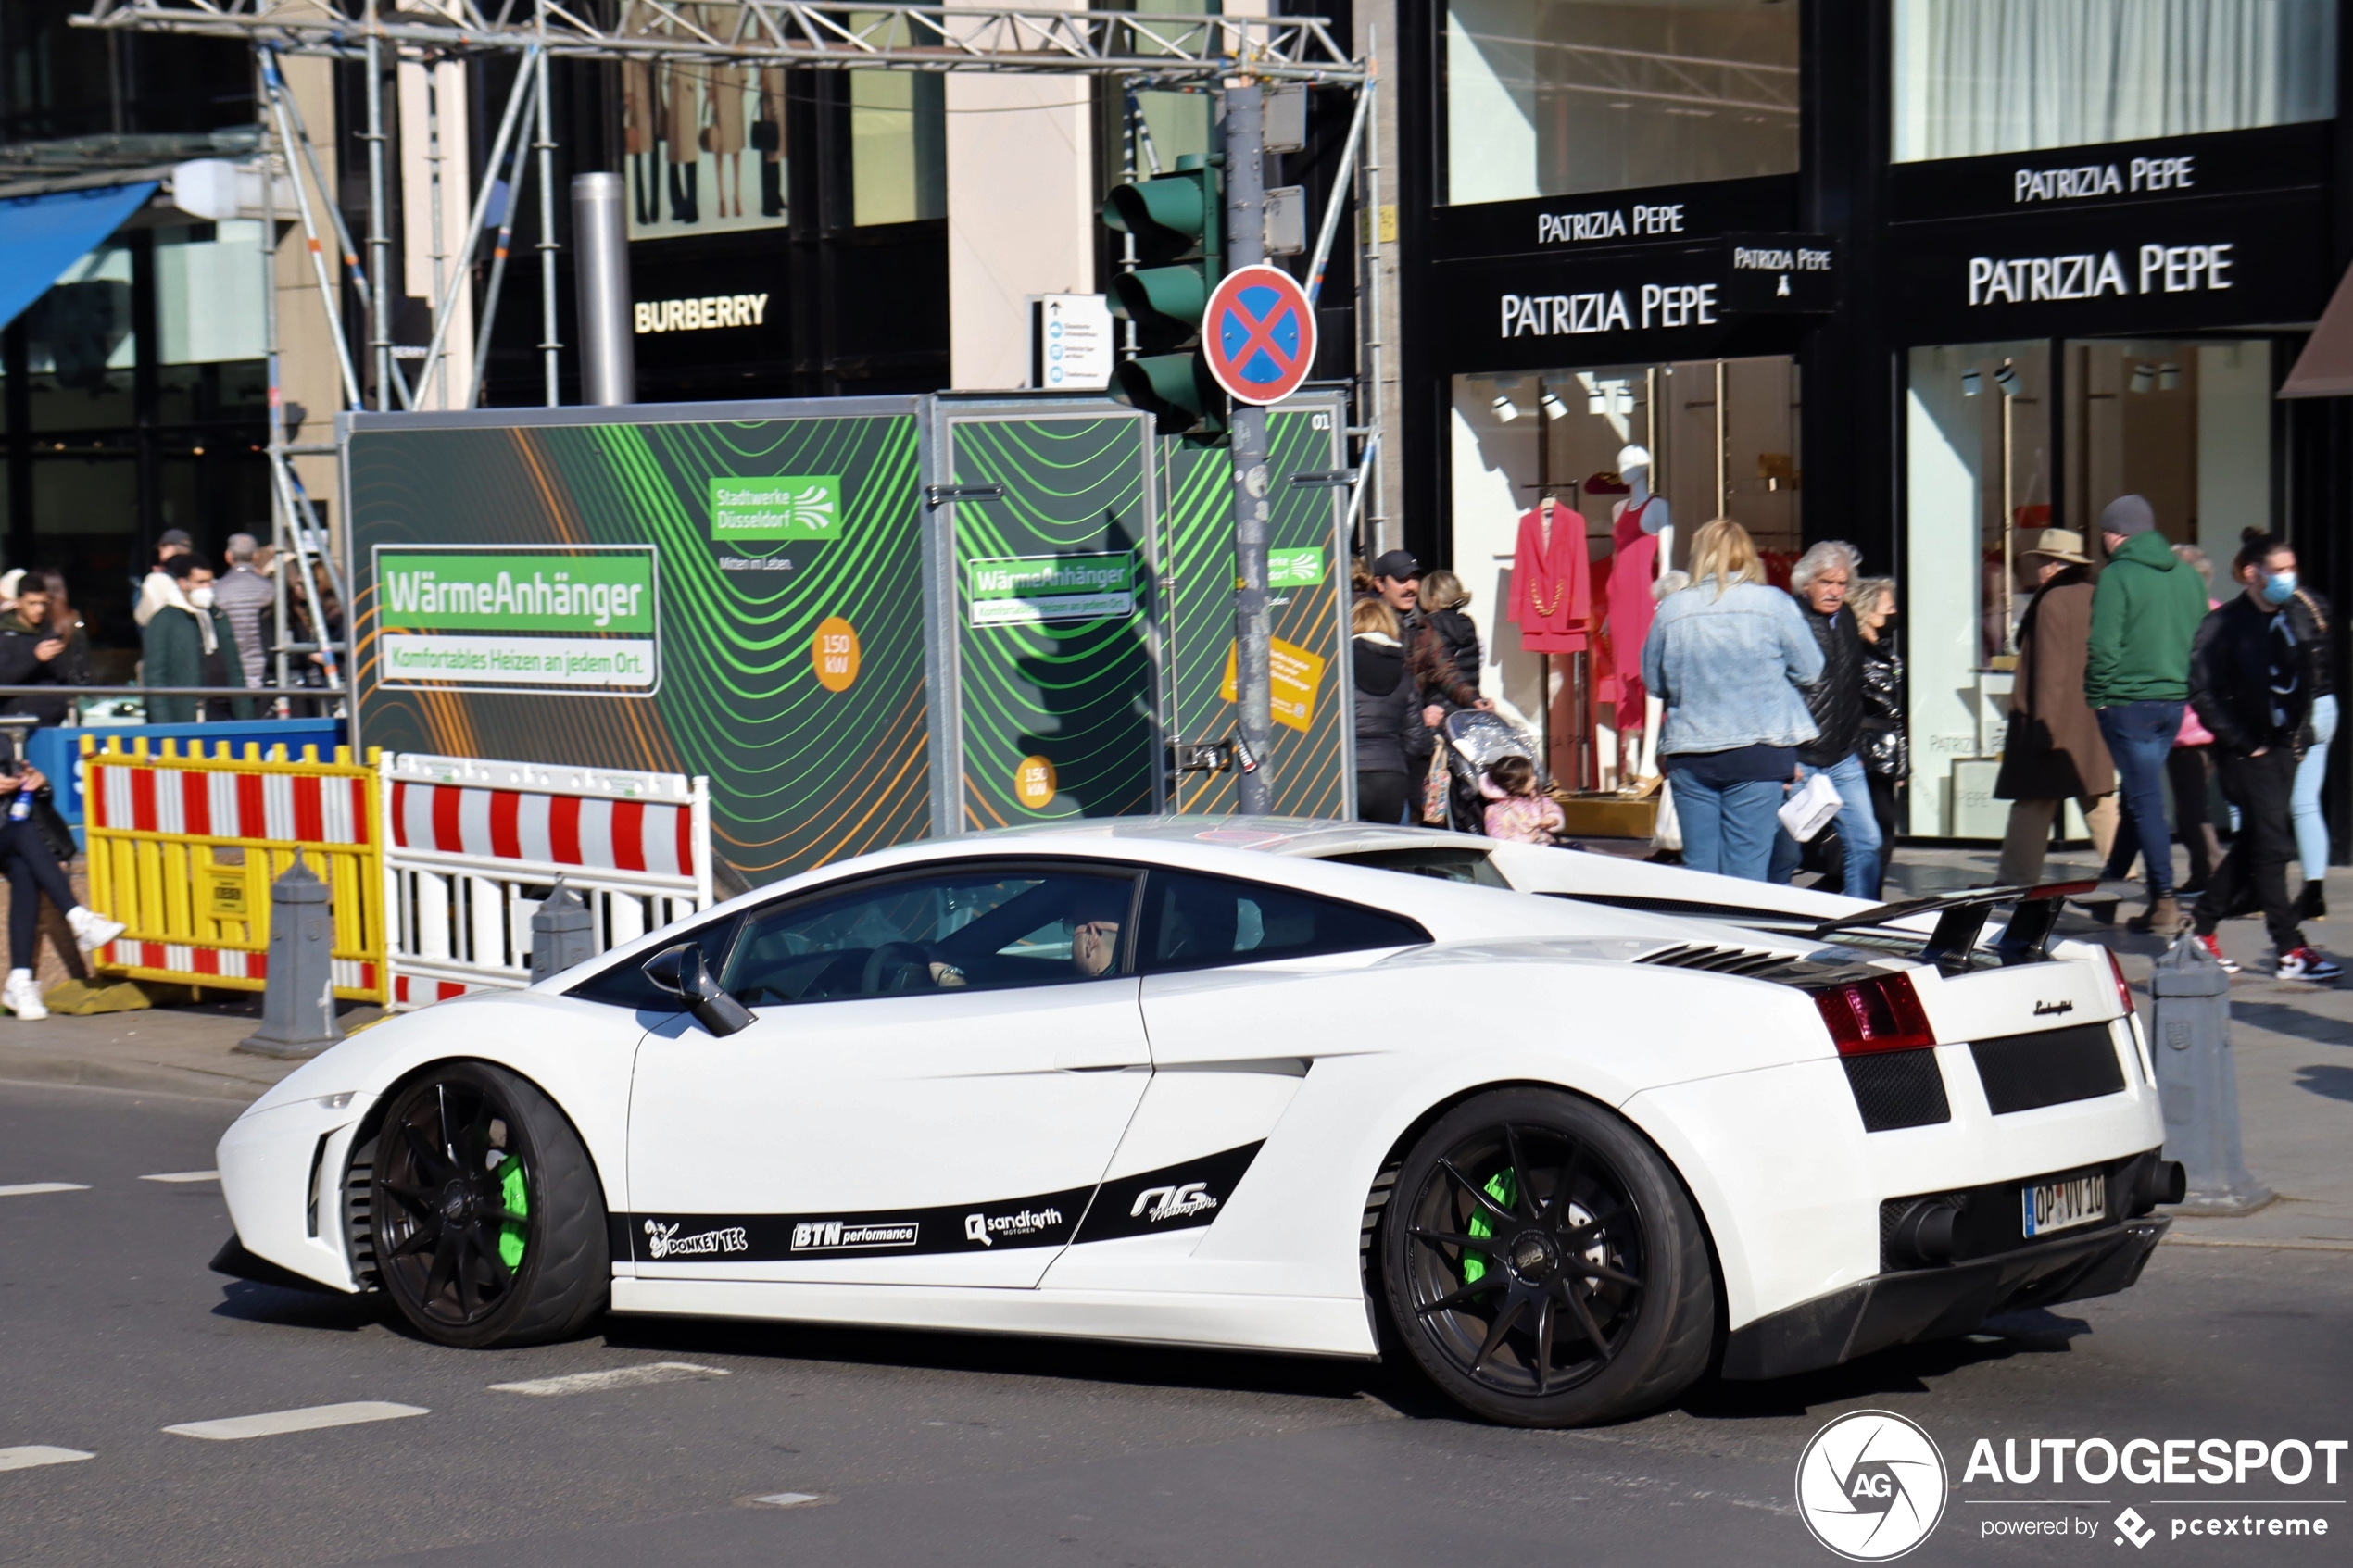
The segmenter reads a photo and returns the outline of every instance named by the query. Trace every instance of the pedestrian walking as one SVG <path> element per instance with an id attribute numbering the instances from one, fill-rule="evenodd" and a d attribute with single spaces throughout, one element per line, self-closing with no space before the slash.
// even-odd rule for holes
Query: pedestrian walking
<path id="1" fill-rule="evenodd" d="M 234 633 L 245 685 L 257 688 L 265 684 L 265 648 L 260 632 L 263 611 L 274 606 L 275 585 L 257 569 L 256 558 L 261 547 L 253 534 L 239 533 L 229 537 L 223 550 L 230 569 L 214 585 L 215 603 L 225 612 Z"/>
<path id="2" fill-rule="evenodd" d="M 1480 790 L 1487 801 L 1482 822 L 1486 835 L 1499 840 L 1550 846 L 1565 829 L 1565 814 L 1559 803 L 1539 790 L 1535 766 L 1525 757 L 1510 755 L 1497 759 L 1481 778 Z"/>
<path id="3" fill-rule="evenodd" d="M 163 565 L 170 590 L 143 630 L 143 684 L 152 688 L 242 685 L 242 666 L 233 631 L 226 615 L 214 601 L 212 570 L 204 558 L 191 553 L 175 557 Z M 148 723 L 184 723 L 233 716 L 242 719 L 253 717 L 252 700 L 157 695 L 145 699 Z"/>
<path id="4" fill-rule="evenodd" d="M 2214 740 L 2215 762 L 2226 797 L 2239 809 L 2239 832 L 2194 909 L 2195 935 L 2227 971 L 2239 967 L 2222 954 L 2215 933 L 2243 887 L 2252 889 L 2276 951 L 2276 978 L 2327 982 L 2340 977 L 2343 968 L 2306 945 L 2285 883 L 2286 866 L 2294 851 L 2292 804 L 2297 764 L 2310 739 L 2317 646 L 2299 639 L 2287 608 L 2297 587 L 2294 549 L 2273 536 L 2250 531 L 2233 570 L 2244 591 L 2205 618 L 2196 635 L 2189 680 L 2190 700 Z"/>
<path id="5" fill-rule="evenodd" d="M 148 571 L 133 587 L 133 620 L 143 631 L 157 609 L 170 601 L 170 575 L 165 569 L 170 560 L 193 553 L 193 541 L 185 531 L 175 528 L 167 530 L 158 537 Z"/>
<path id="6" fill-rule="evenodd" d="M 2179 897 L 2187 898 L 2202 894 L 2222 855 L 2210 807 L 2212 773 L 2208 752 L 2213 738 L 2197 718 L 2195 708 L 2186 704 L 2182 725 L 2167 759 L 2167 781 L 2173 798 L 2173 832 L 2186 850 L 2191 874 L 2176 892 Z M 2209 612 L 2221 607 L 2213 593 L 2213 565 L 2203 550 L 2193 545 L 2172 545 L 2173 554 L 2198 573 Z"/>
<path id="7" fill-rule="evenodd" d="M 1439 568 L 1425 574 L 1419 584 L 1418 604 L 1420 615 L 1436 645 L 1441 657 L 1437 666 L 1460 683 L 1476 689 L 1481 675 L 1482 651 L 1476 624 L 1464 609 L 1474 596 L 1453 571 Z"/>
<path id="8" fill-rule="evenodd" d="M 2292 798 L 2292 819 L 2304 883 L 2297 905 L 2300 919 L 2314 920 L 2325 917 L 2324 879 L 2331 840 L 2322 807 L 2322 793 L 2339 714 L 2338 699 L 2334 688 L 2334 657 L 2333 614 L 2327 599 L 2295 580 L 2290 570 L 2290 596 L 2284 608 L 2299 644 L 2311 650 L 2312 703 L 2309 722 L 2311 738 L 2297 767 Z"/>
<path id="9" fill-rule="evenodd" d="M 1644 687 L 1662 699 L 1661 763 L 1668 778 L 1687 868 L 1763 881 L 1769 870 L 1784 788 L 1797 774 L 1797 747 L 1819 735 L 1801 690 L 1821 677 L 1824 654 L 1793 599 L 1767 584 L 1765 570 L 1749 532 L 1731 519 L 1717 519 L 1702 526 L 1692 540 L 1691 585 L 1664 598 L 1642 648 Z"/>
<path id="10" fill-rule="evenodd" d="M 1806 689 L 1805 699 L 1818 735 L 1797 746 L 1797 781 L 1820 773 L 1828 777 L 1843 802 L 1835 821 L 1843 857 L 1843 890 L 1849 897 L 1873 897 L 1882 841 L 1865 769 L 1858 754 L 1866 705 L 1863 682 L 1864 645 L 1846 595 L 1860 571 L 1860 552 L 1844 542 L 1823 541 L 1807 549 L 1791 570 L 1791 587 L 1805 622 L 1824 657 L 1821 675 Z M 1797 840 L 1781 829 L 1776 834 L 1770 869 L 1771 881 L 1787 884 L 1799 867 L 1804 853 Z"/>
<path id="11" fill-rule="evenodd" d="M 63 914 L 81 951 L 90 953 L 116 939 L 127 927 L 82 906 L 73 892 L 50 835 L 59 835 L 69 851 L 73 840 L 48 803 L 49 783 L 37 768 L 14 759 L 0 763 L 0 793 L 9 803 L 0 810 L 0 868 L 10 886 L 9 933 L 10 968 L 0 992 L 0 1003 L 21 1021 L 33 1022 L 48 1017 L 36 979 L 39 906 L 44 895 Z"/>
<path id="12" fill-rule="evenodd" d="M 66 643 L 66 649 L 57 662 L 57 679 L 69 685 L 92 685 L 97 681 L 87 626 L 71 603 L 68 584 L 62 573 L 53 569 L 40 569 L 28 579 L 37 578 L 47 599 L 49 628 Z"/>
<path id="13" fill-rule="evenodd" d="M 2099 524 L 2108 559 L 2095 583 L 2083 688 L 2115 767 L 2122 822 L 2130 821 L 2146 865 L 2147 906 L 2128 923 L 2135 931 L 2174 935 L 2183 923 L 2175 895 L 2171 837 L 2164 811 L 2162 779 L 2167 757 L 2179 732 L 2188 691 L 2190 651 L 2207 610 L 2197 573 L 2178 559 L 2156 529 L 2154 511 L 2145 498 L 2129 494 L 2108 504 Z M 2111 846 L 2109 867 L 2115 871 L 2120 847 Z"/>
<path id="14" fill-rule="evenodd" d="M 1904 704 L 1904 670 L 1892 621 L 1896 608 L 1895 583 L 1893 578 L 1866 578 L 1849 588 L 1857 628 L 1864 644 L 1863 683 L 1864 714 L 1859 749 L 1882 847 L 1869 897 L 1877 901 L 1883 896 L 1886 869 L 1897 831 L 1899 791 L 1910 773 L 1908 737 Z"/>
<path id="15" fill-rule="evenodd" d="M 2079 533 L 2067 528 L 2043 529 L 2022 556 L 2037 584 L 2018 628 L 2018 661 L 1994 797 L 2011 802 L 1995 882 L 2000 885 L 2040 884 L 2054 822 L 2069 798 L 2080 804 L 2098 853 L 2108 855 L 2117 827 L 2116 776 L 2108 747 L 2086 696 L 2084 679 L 2097 576 Z"/>
<path id="16" fill-rule="evenodd" d="M 1429 751 L 1428 734 L 1419 721 L 1416 689 L 1399 640 L 1396 615 L 1381 598 L 1360 600 L 1352 608 L 1351 657 L 1359 818 L 1387 823 L 1403 823 L 1409 782 L 1416 760 L 1426 763 Z"/>

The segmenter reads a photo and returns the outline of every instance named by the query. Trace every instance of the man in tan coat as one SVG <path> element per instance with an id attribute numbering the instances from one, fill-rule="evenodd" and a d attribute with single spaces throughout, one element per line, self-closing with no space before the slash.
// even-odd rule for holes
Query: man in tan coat
<path id="1" fill-rule="evenodd" d="M 2095 574 L 2078 533 L 2047 527 L 2023 557 L 2036 573 L 2038 587 L 2019 629 L 2019 651 L 2007 734 L 1994 795 L 2012 802 L 1996 879 L 1999 885 L 2031 885 L 2040 883 L 2054 819 L 2070 797 L 2079 801 L 2099 854 L 2106 856 L 2117 823 L 2114 765 L 2083 690 Z"/>

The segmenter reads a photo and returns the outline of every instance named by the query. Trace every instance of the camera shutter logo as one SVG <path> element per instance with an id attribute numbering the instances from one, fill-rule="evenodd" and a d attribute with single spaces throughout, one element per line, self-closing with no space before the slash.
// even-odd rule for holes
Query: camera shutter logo
<path id="1" fill-rule="evenodd" d="M 1886 1411 L 1859 1411 L 1837 1418 L 1815 1435 L 1799 1461 L 1795 1492 L 1803 1519 L 1818 1542 L 1838 1556 L 1856 1562 L 1883 1562 L 1905 1555 L 1928 1537 L 1940 1520 L 1947 1499 L 1946 1469 L 1935 1443 L 1920 1426 Z"/>

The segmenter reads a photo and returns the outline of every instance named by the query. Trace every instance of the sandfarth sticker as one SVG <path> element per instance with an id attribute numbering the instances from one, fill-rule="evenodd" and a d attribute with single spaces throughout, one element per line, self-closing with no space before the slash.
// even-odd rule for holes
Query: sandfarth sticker
<path id="1" fill-rule="evenodd" d="M 997 626 L 1092 620 L 1130 615 L 1135 608 L 1135 558 L 1132 552 L 975 559 L 968 563 L 969 621 L 973 626 Z"/>

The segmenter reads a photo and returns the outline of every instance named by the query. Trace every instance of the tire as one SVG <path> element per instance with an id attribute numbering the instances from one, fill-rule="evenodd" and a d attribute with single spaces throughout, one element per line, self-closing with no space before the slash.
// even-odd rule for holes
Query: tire
<path id="1" fill-rule="evenodd" d="M 1394 1326 L 1416 1362 L 1450 1399 L 1475 1414 L 1505 1425 L 1555 1428 L 1603 1422 L 1666 1403 L 1705 1374 L 1713 1350 L 1717 1314 L 1711 1257 L 1698 1219 L 1674 1171 L 1631 1126 L 1604 1108 L 1560 1091 L 1513 1088 L 1478 1095 L 1442 1116 L 1412 1148 L 1382 1214 L 1382 1287 Z"/>
<path id="2" fill-rule="evenodd" d="M 371 1185 L 374 1250 L 384 1290 L 417 1332 L 446 1346 L 477 1348 L 544 1342 L 578 1335 L 606 1308 L 610 1278 L 607 1221 L 598 1176 L 571 1123 L 535 1085 L 503 1069 L 479 1062 L 450 1062 L 432 1069 L 396 1096 L 378 1132 Z"/>

